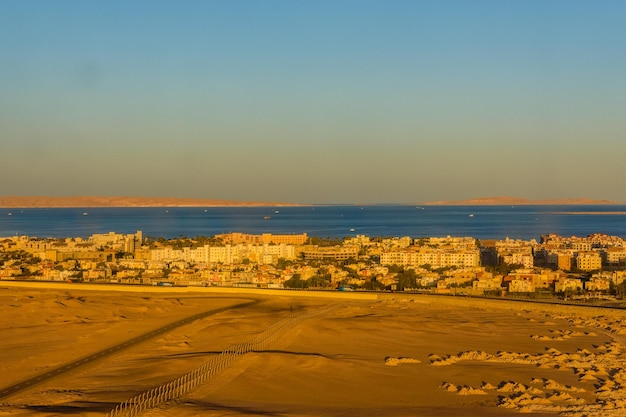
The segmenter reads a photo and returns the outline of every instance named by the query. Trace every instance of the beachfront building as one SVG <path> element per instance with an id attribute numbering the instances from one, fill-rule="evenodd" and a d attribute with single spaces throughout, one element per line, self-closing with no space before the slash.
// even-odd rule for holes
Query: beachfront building
<path id="1" fill-rule="evenodd" d="M 411 246 L 412 240 L 409 236 L 402 237 L 396 237 L 386 238 L 382 239 L 380 245 L 384 248 L 407 248 Z"/>
<path id="2" fill-rule="evenodd" d="M 620 247 L 618 248 L 626 247 L 625 241 L 620 237 L 616 236 L 612 236 L 604 234 L 593 234 L 586 237 L 591 243 L 592 248 L 599 248 Z"/>
<path id="3" fill-rule="evenodd" d="M 224 234 L 215 235 L 215 237 L 225 243 L 234 245 L 241 244 L 250 244 L 254 245 L 273 244 L 304 245 L 308 238 L 307 233 L 297 234 L 276 234 L 266 233 L 258 235 L 239 233 L 230 233 Z"/>
<path id="4" fill-rule="evenodd" d="M 134 234 L 119 234 L 112 232 L 105 234 L 92 234 L 86 242 L 97 248 L 105 248 L 128 253 L 134 253 L 136 247 L 140 247 L 143 237 L 141 230 Z"/>
<path id="5" fill-rule="evenodd" d="M 448 236 L 444 237 L 433 237 L 419 238 L 414 240 L 414 246 L 425 246 L 446 248 L 463 249 L 471 249 L 476 247 L 476 239 L 472 237 L 457 237 Z"/>
<path id="6" fill-rule="evenodd" d="M 367 246 L 371 246 L 375 244 L 374 243 L 369 236 L 363 235 L 357 235 L 353 238 L 346 238 L 344 241 L 345 244 L 359 246 L 363 247 Z"/>

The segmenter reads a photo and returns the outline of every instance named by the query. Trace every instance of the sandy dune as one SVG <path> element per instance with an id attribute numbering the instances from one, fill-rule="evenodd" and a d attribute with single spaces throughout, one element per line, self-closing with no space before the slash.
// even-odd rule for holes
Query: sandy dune
<path id="1" fill-rule="evenodd" d="M 624 370 L 625 312 L 446 297 L 390 295 L 377 301 L 272 296 L 257 305 L 204 318 L 0 401 L 0 416 L 49 416 L 67 414 L 102 416 L 117 404 L 141 392 L 179 376 L 209 360 L 231 344 L 247 341 L 271 324 L 291 313 L 335 304 L 337 308 L 282 332 L 270 348 L 245 354 L 205 384 L 182 397 L 143 414 L 147 416 L 484 416 L 504 416 L 533 411 L 533 415 L 626 416 L 626 374 Z M 242 299 L 259 295 L 145 294 L 19 289 L 1 288 L 0 389 L 44 370 L 201 311 L 241 303 Z"/>

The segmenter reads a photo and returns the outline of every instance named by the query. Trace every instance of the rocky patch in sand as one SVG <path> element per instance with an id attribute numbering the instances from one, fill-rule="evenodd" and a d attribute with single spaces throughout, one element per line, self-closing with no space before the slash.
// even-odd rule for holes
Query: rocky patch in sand
<path id="1" fill-rule="evenodd" d="M 577 376 L 580 386 L 567 385 L 551 378 L 533 378 L 527 383 L 520 381 L 502 381 L 496 385 L 484 382 L 480 389 L 443 382 L 439 388 L 461 395 L 499 393 L 497 405 L 504 408 L 515 409 L 521 412 L 545 412 L 571 416 L 602 417 L 622 417 L 626 414 L 626 360 L 623 354 L 624 346 L 616 339 L 625 332 L 621 327 L 621 320 L 604 316 L 583 319 L 573 316 L 556 316 L 551 318 L 566 320 L 576 326 L 598 328 L 607 333 L 615 335 L 615 339 L 600 345 L 594 345 L 593 351 L 581 347 L 572 352 L 564 352 L 553 347 L 547 348 L 542 353 L 510 352 L 501 351 L 493 354 L 482 351 L 466 351 L 453 355 L 438 356 L 434 354 L 429 357 L 431 366 L 449 366 L 464 361 L 521 364 L 546 369 L 557 369 L 570 372 Z M 593 332 L 579 331 L 551 331 L 556 336 L 547 338 L 531 336 L 534 340 L 543 340 L 558 341 L 573 337 L 596 336 Z M 583 387 L 591 385 L 592 389 L 588 390 Z"/>

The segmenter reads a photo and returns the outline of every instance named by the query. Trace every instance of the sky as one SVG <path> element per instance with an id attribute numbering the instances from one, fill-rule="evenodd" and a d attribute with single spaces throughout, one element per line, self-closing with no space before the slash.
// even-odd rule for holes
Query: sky
<path id="1" fill-rule="evenodd" d="M 283 0 L 122 1 L 114 0 L 0 0 L 0 195 L 100 195 L 199 198 L 298 203 L 407 203 L 507 195 L 532 199 L 589 198 L 626 202 L 626 1 L 533 0 L 453 1 Z"/>

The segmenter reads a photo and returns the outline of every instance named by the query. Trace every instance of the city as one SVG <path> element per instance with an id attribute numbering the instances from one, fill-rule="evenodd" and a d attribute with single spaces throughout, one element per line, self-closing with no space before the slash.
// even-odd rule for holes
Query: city
<path id="1" fill-rule="evenodd" d="M 626 244 L 620 237 L 597 234 L 582 237 L 545 234 L 538 240 L 480 240 L 470 237 L 371 237 L 359 235 L 342 239 L 310 237 L 305 233 L 284 235 L 267 233 L 259 235 L 237 233 L 169 239 L 146 237 L 139 231 L 134 234 L 94 234 L 87 238 L 44 239 L 25 236 L 0 238 L 0 280 L 31 280 L 169 286 L 229 287 L 291 289 L 396 291 L 479 296 L 527 296 L 535 298 L 621 299 L 624 293 L 626 274 Z"/>

